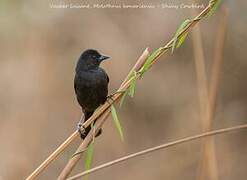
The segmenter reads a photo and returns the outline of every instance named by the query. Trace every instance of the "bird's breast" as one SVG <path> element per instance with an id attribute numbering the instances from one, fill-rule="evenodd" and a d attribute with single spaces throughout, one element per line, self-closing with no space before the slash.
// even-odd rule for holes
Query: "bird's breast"
<path id="1" fill-rule="evenodd" d="M 107 77 L 101 72 L 97 72 L 91 71 L 93 72 L 81 72 L 76 74 L 75 79 L 75 90 L 79 104 L 83 107 L 87 108 L 88 109 L 94 109 L 98 107 L 101 104 L 105 102 L 108 91 L 108 84 Z"/>

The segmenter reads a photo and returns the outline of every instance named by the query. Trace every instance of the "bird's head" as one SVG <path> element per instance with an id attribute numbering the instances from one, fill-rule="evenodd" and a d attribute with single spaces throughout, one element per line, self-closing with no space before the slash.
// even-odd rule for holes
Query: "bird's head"
<path id="1" fill-rule="evenodd" d="M 98 68 L 101 62 L 104 60 L 108 59 L 110 57 L 102 55 L 97 51 L 93 49 L 89 49 L 85 51 L 81 54 L 81 55 L 78 61 L 77 68 L 81 69 L 85 69 L 85 70 Z"/>

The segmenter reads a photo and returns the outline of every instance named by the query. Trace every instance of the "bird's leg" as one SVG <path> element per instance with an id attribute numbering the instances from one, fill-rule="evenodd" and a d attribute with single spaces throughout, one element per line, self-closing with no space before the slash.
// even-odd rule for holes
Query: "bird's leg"
<path id="1" fill-rule="evenodd" d="M 106 102 L 110 105 L 113 104 L 108 100 L 112 100 L 110 101 L 114 102 L 113 95 L 114 94 L 111 94 L 107 96 Z"/>
<path id="2" fill-rule="evenodd" d="M 112 100 L 113 95 L 114 97 L 114 92 L 113 94 L 109 94 L 107 97 L 107 100 L 110 99 Z"/>
<path id="3" fill-rule="evenodd" d="M 81 118 L 77 125 L 77 129 L 79 133 L 81 138 L 84 139 L 85 139 L 85 138 L 90 130 L 91 128 L 91 126 L 86 127 L 88 128 L 83 127 L 83 123 L 85 118 L 85 116 L 86 115 L 82 114 Z M 101 135 L 102 131 L 102 129 L 100 129 L 95 136 L 95 137 L 99 137 L 97 136 Z M 93 130 L 95 131 L 95 129 Z M 95 132 L 93 133 L 95 134 Z"/>
<path id="4" fill-rule="evenodd" d="M 82 139 L 84 139 L 86 135 L 86 130 L 83 126 L 84 118 L 85 120 L 85 116 L 86 115 L 82 114 L 81 118 L 77 125 L 77 129 Z"/>

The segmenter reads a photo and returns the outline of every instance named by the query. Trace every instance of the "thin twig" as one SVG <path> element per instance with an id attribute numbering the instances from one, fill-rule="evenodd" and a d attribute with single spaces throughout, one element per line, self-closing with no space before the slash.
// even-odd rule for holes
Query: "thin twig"
<path id="1" fill-rule="evenodd" d="M 86 138 L 84 139 L 82 144 L 80 145 L 75 153 L 75 154 L 69 161 L 65 167 L 62 172 L 57 179 L 59 180 L 66 179 L 69 174 L 75 166 L 76 164 L 80 159 L 83 152 L 85 151 L 92 140 L 102 126 L 103 124 L 110 112 L 110 109 L 100 117 L 101 118 L 97 120 L 95 124 L 95 128 L 90 130 L 90 131 Z"/>
<path id="2" fill-rule="evenodd" d="M 124 84 L 130 77 L 133 71 L 137 71 L 138 70 L 142 67 L 145 62 L 147 58 L 150 54 L 149 52 L 149 48 L 147 47 L 142 54 L 138 59 L 136 63 L 133 67 L 129 73 L 126 77 L 124 81 L 123 82 L 120 87 L 124 85 Z"/>
<path id="3" fill-rule="evenodd" d="M 27 177 L 26 180 L 31 180 L 38 176 L 56 157 L 63 152 L 66 147 L 78 136 L 78 134 L 76 130 L 70 137 L 66 139 L 67 140 L 63 142 L 50 156 L 41 164 L 39 164 L 41 165 Z"/>
<path id="4" fill-rule="evenodd" d="M 201 20 L 205 17 L 206 17 L 210 10 L 211 10 L 212 6 L 211 7 L 209 3 L 208 6 L 202 11 L 193 19 L 189 22 L 187 26 L 180 32 L 179 33 L 177 38 L 178 38 L 185 34 L 186 33 L 192 28 Z M 170 49 L 172 48 L 173 42 L 177 39 L 173 38 L 163 47 L 162 47 L 163 49 L 157 57 L 152 63 L 152 66 L 159 58 L 160 57 L 166 52 Z M 217 1 L 219 0 L 215 0 Z"/>
<path id="5" fill-rule="evenodd" d="M 86 171 L 83 172 L 69 178 L 66 180 L 74 180 L 84 176 L 88 174 L 90 174 L 107 167 L 109 167 L 127 160 L 149 153 L 159 150 L 167 148 L 173 146 L 183 143 L 192 141 L 197 139 L 204 138 L 210 136 L 216 135 L 238 130 L 247 128 L 247 124 L 243 124 L 245 125 L 234 126 L 234 127 L 227 128 L 211 131 L 196 135 L 184 138 L 168 143 L 163 144 L 158 146 L 143 150 L 139 152 L 128 155 L 120 158 L 103 164 Z"/>

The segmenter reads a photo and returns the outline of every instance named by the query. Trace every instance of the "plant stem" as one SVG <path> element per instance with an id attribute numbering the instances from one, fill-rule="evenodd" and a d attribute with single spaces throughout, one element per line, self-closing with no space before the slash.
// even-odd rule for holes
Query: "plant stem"
<path id="1" fill-rule="evenodd" d="M 41 165 L 27 177 L 26 180 L 31 180 L 37 177 L 54 159 L 60 155 L 71 142 L 78 136 L 78 132 L 76 131 L 68 137 L 52 154 L 41 164 L 39 164 Z"/>
<path id="2" fill-rule="evenodd" d="M 210 131 L 212 128 L 215 115 L 216 111 L 217 96 L 220 82 L 219 79 L 223 62 L 223 55 L 224 45 L 226 30 L 227 21 L 228 17 L 227 16 L 227 12 L 225 9 L 221 9 L 222 15 L 222 17 L 220 23 L 219 23 L 216 35 L 216 41 L 214 50 L 214 55 L 211 74 L 210 83 L 208 91 L 208 98 L 206 106 L 206 112 L 203 125 L 203 131 Z M 218 171 L 217 160 L 216 156 L 214 139 L 212 136 L 211 138 L 205 139 L 202 145 L 202 157 L 199 171 L 199 175 L 198 180 L 202 180 L 206 179 L 206 174 L 210 180 L 218 180 Z"/>
<path id="3" fill-rule="evenodd" d="M 95 172 L 104 168 L 109 167 L 127 160 L 138 157 L 139 156 L 159 150 L 163 149 L 180 144 L 198 139 L 225 133 L 238 130 L 247 128 L 247 124 L 242 125 L 236 126 L 233 127 L 215 130 L 192 136 L 184 138 L 157 146 L 134 153 L 120 158 L 103 164 L 86 171 L 83 172 L 69 178 L 66 180 L 74 180 L 84 176 Z"/>

